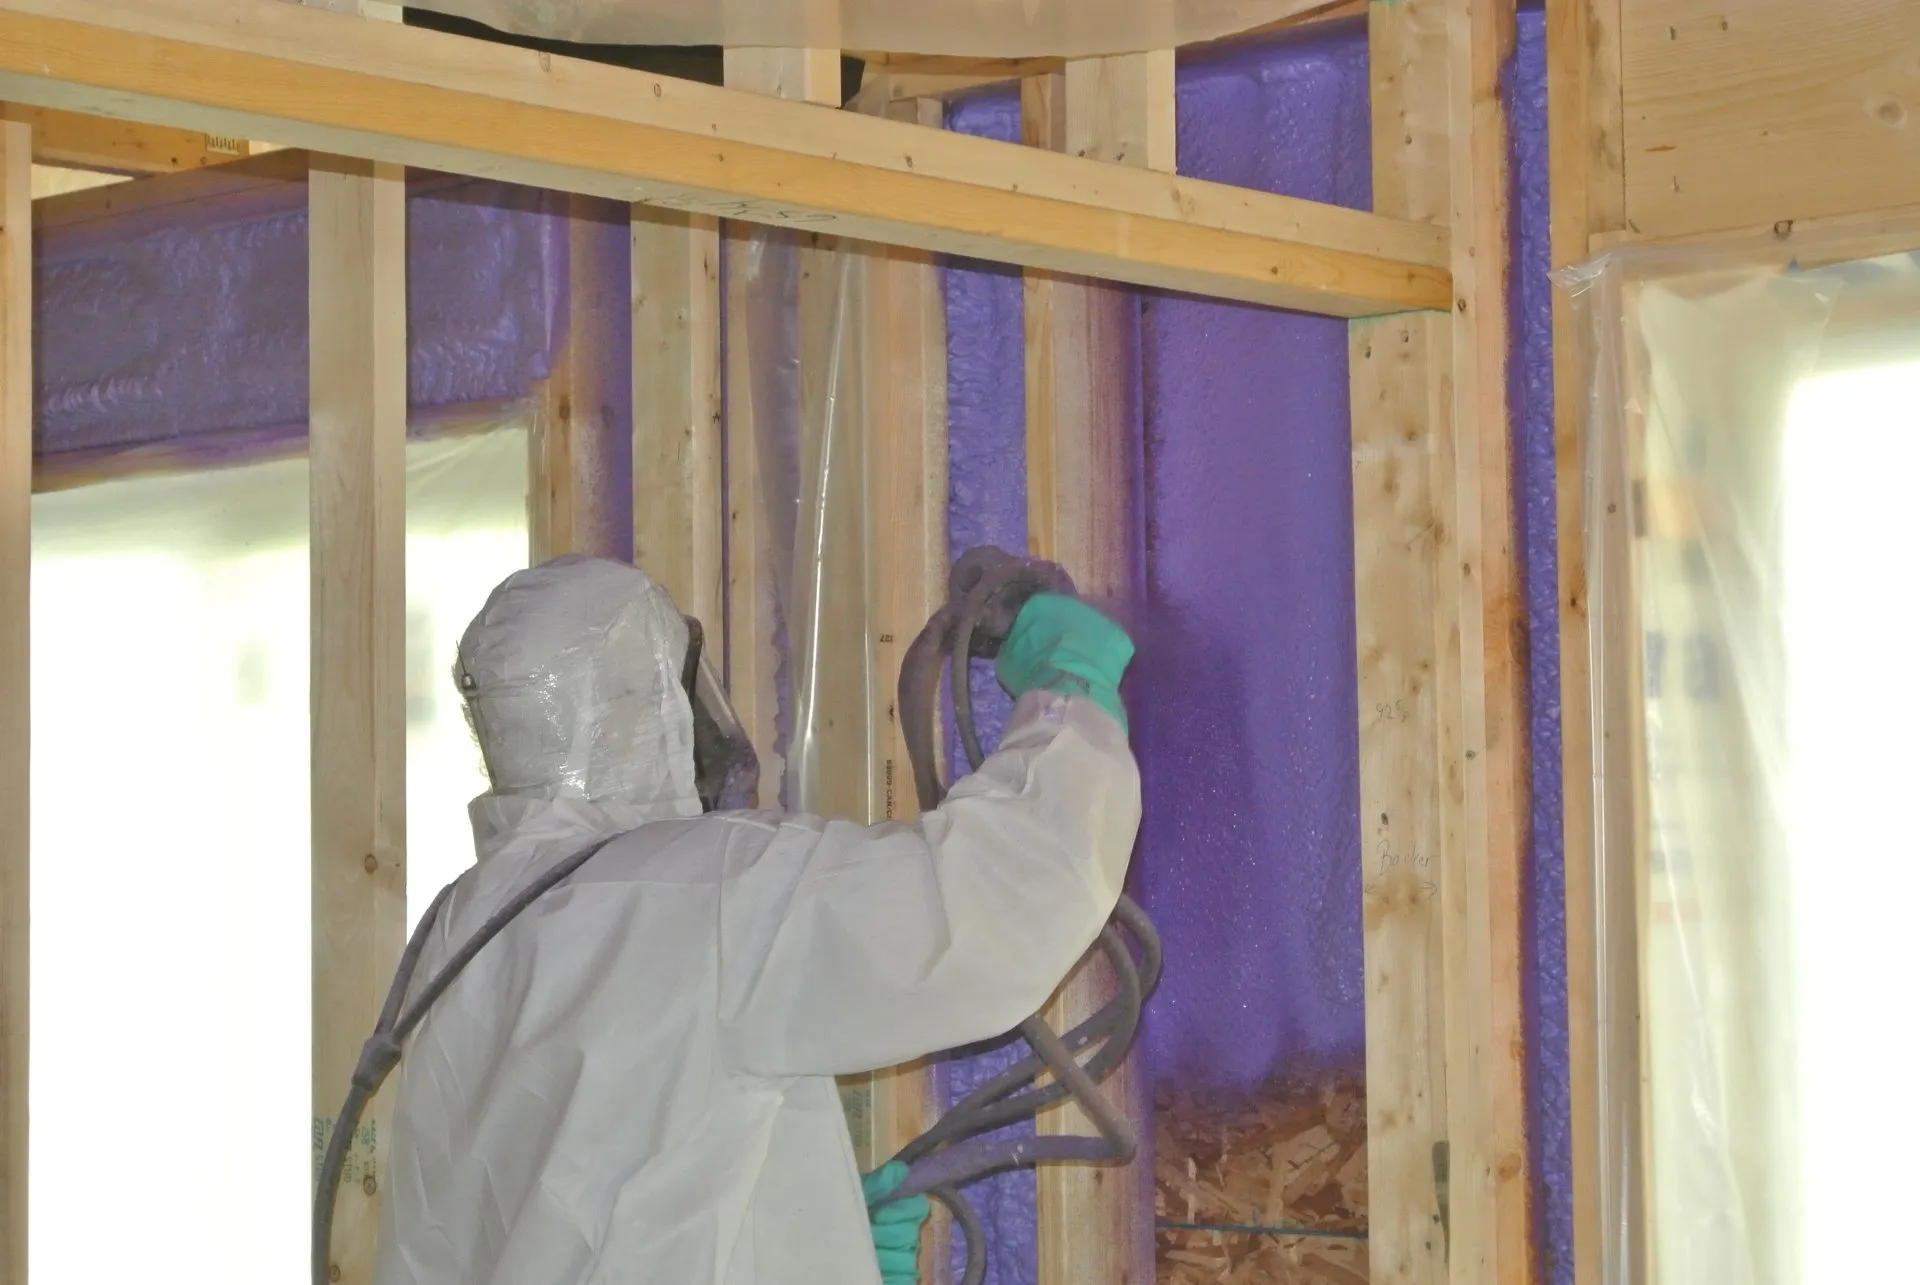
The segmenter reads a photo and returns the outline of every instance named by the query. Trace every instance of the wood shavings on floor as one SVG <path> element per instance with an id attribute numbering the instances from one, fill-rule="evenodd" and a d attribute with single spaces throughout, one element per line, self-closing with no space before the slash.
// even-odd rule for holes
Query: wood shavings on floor
<path id="1" fill-rule="evenodd" d="M 1156 1204 L 1158 1285 L 1367 1285 L 1365 1100 L 1363 1083 L 1358 1077 L 1329 1077 L 1313 1082 L 1287 1082 L 1249 1093 L 1163 1091 L 1156 1099 Z"/>

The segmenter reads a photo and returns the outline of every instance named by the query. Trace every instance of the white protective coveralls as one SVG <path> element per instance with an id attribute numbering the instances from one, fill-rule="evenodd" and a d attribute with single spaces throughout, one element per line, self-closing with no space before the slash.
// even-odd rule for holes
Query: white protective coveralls
<path id="1" fill-rule="evenodd" d="M 405 1048 L 375 1282 L 386 1285 L 877 1285 L 874 1246 L 834 1076 L 881 1068 L 1004 1033 L 1039 1008 L 1100 931 L 1119 894 L 1140 818 L 1138 771 L 1121 728 L 1092 701 L 1033 692 L 1020 700 L 1000 750 L 919 823 L 866 826 L 778 812 L 701 815 L 693 784 L 691 714 L 679 677 L 688 632 L 662 590 L 630 565 L 568 557 L 507 579 L 463 637 L 457 668 L 495 790 L 471 804 L 479 863 L 459 880 L 415 973 L 416 992 L 495 909 L 542 870 L 599 839 L 620 836 L 494 938 L 445 994 Z"/>

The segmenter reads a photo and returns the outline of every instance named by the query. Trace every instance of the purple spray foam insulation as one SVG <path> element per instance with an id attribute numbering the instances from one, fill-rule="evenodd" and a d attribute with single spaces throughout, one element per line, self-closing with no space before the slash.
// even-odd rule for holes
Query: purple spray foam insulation
<path id="1" fill-rule="evenodd" d="M 1026 549 L 1024 350 L 1022 283 L 1018 269 L 973 261 L 953 261 L 944 271 L 948 351 L 949 448 L 949 541 L 951 558 L 984 543 L 1018 554 Z M 1016 1172 L 988 1179 L 966 1190 L 986 1226 L 988 1247 L 986 1285 L 1033 1285 L 1038 1271 L 1034 1175 Z M 1015 143 L 1021 134 L 1018 95 L 998 92 L 966 100 L 951 110 L 946 127 L 958 132 Z M 937 1069 L 937 1093 L 948 1106 L 1021 1055 L 1025 1046 L 1010 1045 L 947 1057 Z M 985 664 L 974 665 L 970 685 L 982 745 L 990 749 L 1002 736 L 1011 707 Z M 947 747 L 948 763 L 965 764 L 964 752 L 950 727 Z M 953 1262 L 957 1280 L 964 1250 L 956 1243 Z M 1031 1122 L 1005 1132 L 1032 1133 Z"/>
<path id="2" fill-rule="evenodd" d="M 1226 303 L 1153 295 L 1146 304 L 1145 581 L 1150 610 L 1136 630 L 1139 653 L 1129 691 L 1145 785 L 1144 831 L 1132 881 L 1166 943 L 1165 979 L 1148 1010 L 1143 1040 L 1155 1082 L 1244 1089 L 1305 1065 L 1358 1065 L 1364 1052 L 1347 326 L 1334 320 Z M 1372 199 L 1365 26 L 1345 24 L 1192 62 L 1179 76 L 1178 167 L 1186 175 L 1365 209 Z"/>
<path id="3" fill-rule="evenodd" d="M 41 453 L 132 446 L 214 434 L 299 437 L 307 415 L 307 249 L 305 185 L 289 183 L 285 202 L 253 203 L 240 215 L 220 200 L 176 208 L 164 224 L 147 217 L 50 230 L 38 238 L 35 263 L 36 450 Z M 548 330 L 558 291 L 552 247 L 564 224 L 538 191 L 491 182 L 429 177 L 413 182 L 408 201 L 409 401 L 414 410 L 522 396 L 549 371 Z"/>
<path id="4" fill-rule="evenodd" d="M 1534 1164 L 1534 1243 L 1539 1247 L 1542 1279 L 1556 1285 L 1573 1282 L 1573 1209 L 1571 1183 L 1570 1045 L 1568 1032 L 1557 556 L 1557 520 L 1550 266 L 1545 21 L 1543 8 L 1530 3 L 1518 13 L 1516 50 L 1501 82 L 1510 131 L 1511 235 L 1509 389 L 1518 553 L 1528 627 L 1528 713 L 1532 784 L 1524 933 L 1524 1023 L 1527 1054 L 1528 1121 Z"/>

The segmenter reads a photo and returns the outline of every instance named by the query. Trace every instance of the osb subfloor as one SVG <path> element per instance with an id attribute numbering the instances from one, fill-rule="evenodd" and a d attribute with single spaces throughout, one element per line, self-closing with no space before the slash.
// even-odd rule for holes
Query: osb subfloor
<path id="1" fill-rule="evenodd" d="M 1251 1093 L 1165 1091 L 1156 1100 L 1156 1204 L 1159 1285 L 1367 1285 L 1365 1099 L 1359 1078 L 1327 1077 L 1319 1080 L 1280 1083 Z"/>

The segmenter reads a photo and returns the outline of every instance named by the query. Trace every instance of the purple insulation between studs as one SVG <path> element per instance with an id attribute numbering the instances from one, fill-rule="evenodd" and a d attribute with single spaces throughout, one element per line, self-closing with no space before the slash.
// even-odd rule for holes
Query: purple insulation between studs
<path id="1" fill-rule="evenodd" d="M 949 545 L 953 557 L 978 544 L 993 544 L 1014 553 L 1026 550 L 1025 425 L 1022 282 L 1018 269 L 966 261 L 950 264 L 944 273 L 948 347 L 949 447 Z M 1035 1183 L 1031 1173 L 1013 1173 L 986 1180 L 967 1190 L 986 1227 L 988 1247 L 986 1285 L 1031 1285 L 1037 1278 Z M 967 100 L 953 108 L 946 123 L 953 131 L 1011 142 L 1019 139 L 1020 113 L 1017 97 L 1000 92 Z M 949 1105 L 1016 1058 L 1017 1049 L 1005 1048 L 977 1055 L 948 1057 L 940 1066 L 938 1092 Z M 971 685 L 982 743 L 992 747 L 1003 733 L 1010 707 L 985 665 L 975 665 Z M 965 762 L 957 738 L 949 735 L 948 761 Z M 963 1251 L 956 1245 L 953 1270 L 958 1278 Z M 1031 1133 L 1030 1123 L 1009 1132 Z"/>
<path id="2" fill-rule="evenodd" d="M 1560 714 L 1556 476 L 1550 268 L 1545 10 L 1531 3 L 1518 13 L 1516 47 L 1502 84 L 1509 124 L 1512 195 L 1509 396 L 1518 544 L 1528 624 L 1528 704 L 1532 785 L 1528 865 L 1525 872 L 1524 989 L 1529 1131 L 1532 1139 L 1534 1233 L 1543 1280 L 1555 1285 L 1573 1282 L 1573 1207 L 1571 1183 L 1571 1121 Z"/>
<path id="3" fill-rule="evenodd" d="M 285 204 L 235 220 L 219 201 L 189 208 L 165 226 L 141 225 L 119 238 L 108 224 L 51 231 L 41 236 L 35 266 L 36 450 L 41 453 L 149 444 L 208 433 L 304 430 L 307 393 L 307 261 L 304 187 L 289 183 Z M 538 191 L 477 180 L 437 184 L 408 196 L 409 401 L 415 409 L 524 396 L 549 371 L 548 331 L 561 289 L 553 246 L 563 224 Z"/>
<path id="4" fill-rule="evenodd" d="M 1135 882 L 1167 945 L 1166 979 L 1149 1009 L 1144 1042 L 1154 1079 L 1190 1087 L 1248 1088 L 1305 1065 L 1358 1065 L 1365 1051 L 1358 842 L 1352 531 L 1346 326 L 1339 321 L 1209 301 L 1155 297 L 1147 304 L 1146 575 L 1149 610 L 1138 628 L 1140 655 L 1131 689 L 1147 798 Z M 1363 209 L 1372 199 L 1365 28 L 1345 25 L 1185 68 L 1178 87 L 1181 173 Z"/>

